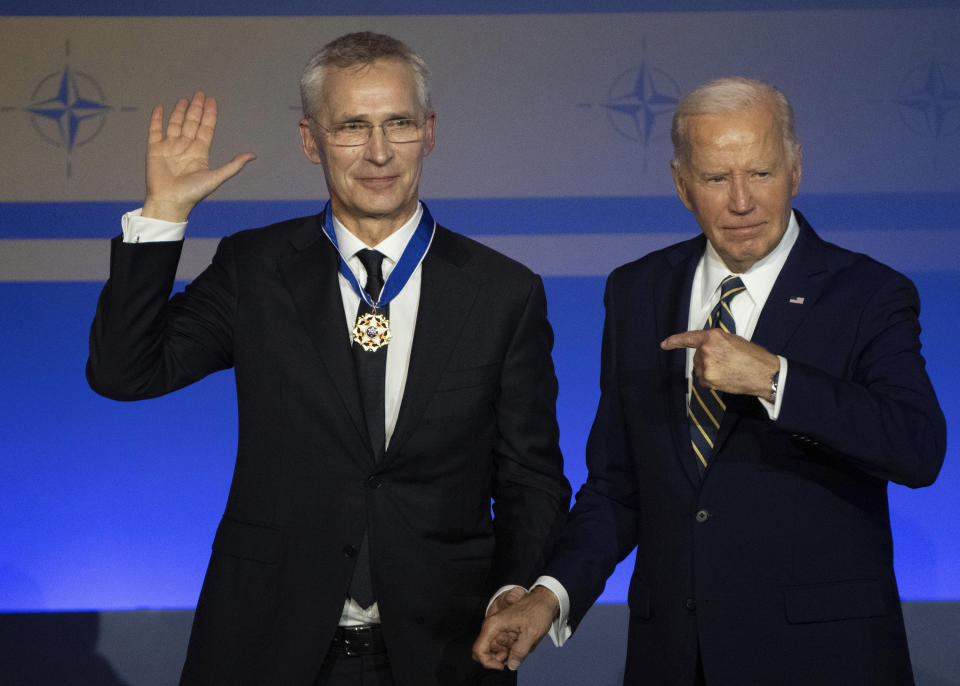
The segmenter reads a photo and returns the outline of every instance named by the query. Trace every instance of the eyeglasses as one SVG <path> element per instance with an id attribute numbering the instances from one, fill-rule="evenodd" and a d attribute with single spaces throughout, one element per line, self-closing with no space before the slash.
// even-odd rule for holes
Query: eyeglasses
<path id="1" fill-rule="evenodd" d="M 409 143 L 419 141 L 422 137 L 422 130 L 425 123 L 409 118 L 400 118 L 387 120 L 378 125 L 363 121 L 351 121 L 336 125 L 332 129 L 325 127 L 314 120 L 320 128 L 328 134 L 332 143 L 337 146 L 348 147 L 365 145 L 371 138 L 374 128 L 380 128 L 386 140 L 392 143 Z"/>

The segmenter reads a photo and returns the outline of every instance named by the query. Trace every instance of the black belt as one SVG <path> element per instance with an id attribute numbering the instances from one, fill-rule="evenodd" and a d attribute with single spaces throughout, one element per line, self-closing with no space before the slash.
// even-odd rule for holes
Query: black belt
<path id="1" fill-rule="evenodd" d="M 347 626 L 338 626 L 335 633 L 330 649 L 331 653 L 341 656 L 365 656 L 385 653 L 386 649 L 380 624 L 369 624 L 371 625 Z"/>

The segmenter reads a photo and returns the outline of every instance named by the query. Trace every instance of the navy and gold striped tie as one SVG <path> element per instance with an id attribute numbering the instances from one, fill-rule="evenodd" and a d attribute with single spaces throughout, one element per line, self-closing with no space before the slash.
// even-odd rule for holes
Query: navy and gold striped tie
<path id="1" fill-rule="evenodd" d="M 697 378 L 693 373 L 688 413 L 691 421 L 690 425 L 692 446 L 697 458 L 698 469 L 702 475 L 706 467 L 714 446 L 714 442 L 725 408 L 725 404 L 721 393 L 701 386 Z M 728 275 L 721 284 L 721 295 L 720 300 L 707 319 L 704 329 L 719 328 L 732 334 L 736 334 L 736 326 L 729 304 L 735 296 L 746 289 L 740 277 Z"/>

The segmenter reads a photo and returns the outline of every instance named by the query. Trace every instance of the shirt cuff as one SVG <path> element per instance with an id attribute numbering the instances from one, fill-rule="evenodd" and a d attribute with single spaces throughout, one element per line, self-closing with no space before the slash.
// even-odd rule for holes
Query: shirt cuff
<path id="1" fill-rule="evenodd" d="M 500 596 L 504 593 L 514 588 L 520 587 L 516 584 L 508 584 L 500 587 L 496 591 L 491 597 L 486 607 L 485 612 L 489 612 L 490 607 L 496 600 Z"/>
<path id="2" fill-rule="evenodd" d="M 572 630 L 569 625 L 569 615 L 570 605 L 568 593 L 564 587 L 556 578 L 549 576 L 540 576 L 532 586 L 542 586 L 554 593 L 558 600 L 560 608 L 560 612 L 547 632 L 556 647 L 560 647 L 567 641 L 572 634 Z"/>
<path id="3" fill-rule="evenodd" d="M 778 355 L 780 366 L 778 381 L 778 387 L 774 404 L 763 398 L 758 399 L 767 412 L 768 416 L 772 421 L 778 418 L 785 392 L 788 365 L 785 357 Z"/>
<path id="4" fill-rule="evenodd" d="M 124 214 L 121 220 L 124 243 L 169 242 L 180 241 L 184 238 L 187 222 L 173 222 L 141 216 L 142 208 Z"/>

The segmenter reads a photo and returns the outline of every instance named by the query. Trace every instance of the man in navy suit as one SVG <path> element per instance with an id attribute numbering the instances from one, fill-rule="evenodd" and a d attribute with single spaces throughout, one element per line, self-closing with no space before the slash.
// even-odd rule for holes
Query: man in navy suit
<path id="1" fill-rule="evenodd" d="M 159 106 L 151 119 L 147 159 L 147 197 L 141 213 L 124 218 L 124 233 L 112 243 L 110 279 L 104 287 L 91 333 L 88 379 L 93 389 L 115 399 L 132 400 L 168 393 L 225 367 L 235 372 L 239 411 L 239 441 L 232 485 L 201 592 L 181 683 L 200 686 L 438 686 L 516 683 L 515 675 L 484 671 L 470 659 L 470 645 L 497 588 L 532 583 L 569 505 L 570 487 L 563 475 L 555 412 L 557 385 L 550 353 L 553 341 L 541 279 L 515 261 L 435 224 L 417 194 L 423 162 L 436 141 L 427 67 L 409 47 L 388 36 L 364 32 L 338 37 L 313 56 L 301 76 L 303 151 L 324 173 L 330 200 L 322 213 L 224 237 L 210 266 L 184 290 L 170 299 L 188 215 L 196 204 L 253 158 L 249 153 L 211 170 L 208 155 L 217 117 L 216 102 L 200 93 L 178 102 L 165 128 Z M 512 597 L 509 591 L 491 603 L 494 610 Z"/>
<path id="2" fill-rule="evenodd" d="M 758 81 L 730 77 L 705 84 L 680 101 L 673 119 L 673 174 L 678 196 L 695 217 L 704 235 L 653 253 L 613 271 L 606 287 L 600 402 L 587 447 L 588 474 L 557 549 L 529 595 L 487 621 L 474 647 L 474 657 L 487 666 L 515 669 L 547 631 L 560 644 L 574 631 L 617 563 L 636 547 L 636 562 L 629 590 L 630 622 L 624 684 L 809 684 L 910 684 L 913 680 L 893 566 L 887 495 L 888 481 L 919 488 L 935 481 L 945 453 L 945 423 L 920 353 L 917 292 L 909 279 L 870 258 L 822 241 L 791 203 L 801 179 L 801 150 L 795 135 L 792 109 L 781 91 Z"/>

